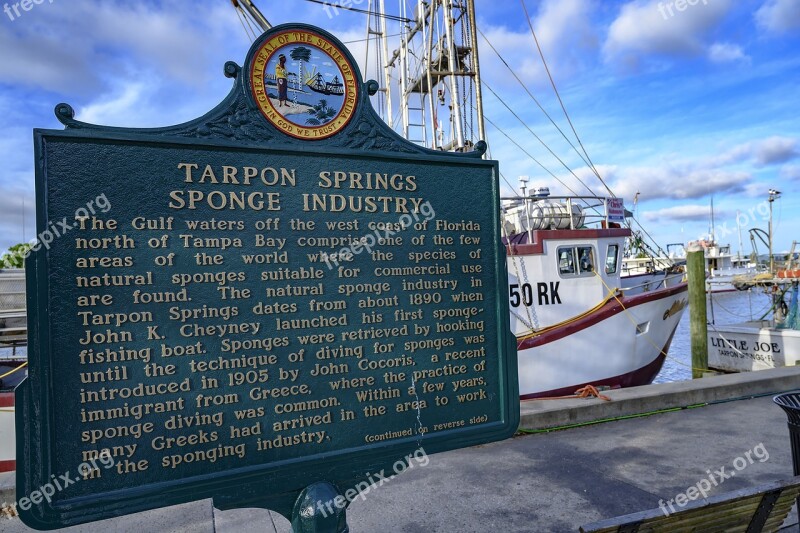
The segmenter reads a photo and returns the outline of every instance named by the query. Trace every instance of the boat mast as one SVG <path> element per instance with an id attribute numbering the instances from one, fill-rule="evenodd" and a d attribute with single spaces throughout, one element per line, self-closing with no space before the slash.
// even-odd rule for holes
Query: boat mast
<path id="1" fill-rule="evenodd" d="M 408 25 L 404 24 L 401 27 L 401 42 L 399 51 L 400 71 L 400 95 L 401 117 L 403 125 L 403 137 L 409 140 L 409 112 L 407 95 L 408 95 L 407 83 L 408 79 L 408 49 L 409 43 L 413 36 L 418 30 L 418 26 L 412 30 Z M 401 17 L 407 18 L 406 4 L 401 0 Z M 392 110 L 387 111 L 391 114 Z"/>
<path id="2" fill-rule="evenodd" d="M 475 77 L 475 101 L 478 125 L 478 140 L 486 141 L 485 125 L 483 109 L 482 88 L 480 69 L 480 65 L 477 41 L 477 20 L 475 14 L 474 0 L 467 0 L 467 11 L 470 33 L 470 40 L 472 48 L 472 66 Z"/>
<path id="3" fill-rule="evenodd" d="M 452 5 L 449 1 L 445 0 L 442 4 L 445 29 L 448 63 L 450 71 L 449 76 L 451 96 L 451 116 L 455 129 L 455 141 L 457 147 L 464 147 L 464 136 L 461 119 L 462 115 L 461 103 L 458 94 L 458 82 L 454 72 L 457 62 L 455 44 L 453 37 L 453 16 Z"/>
<path id="4" fill-rule="evenodd" d="M 389 127 L 393 128 L 392 102 L 391 95 L 391 70 L 386 60 L 389 56 L 388 51 L 388 37 L 386 19 L 384 16 L 379 16 L 380 34 L 384 63 L 383 67 L 384 83 L 384 87 L 380 89 L 385 93 L 385 119 Z M 385 0 L 379 0 L 379 12 L 381 15 L 385 14 Z"/>
<path id="5" fill-rule="evenodd" d="M 743 246 L 741 229 L 741 225 L 739 222 L 740 211 L 738 209 L 737 212 L 737 227 L 738 231 L 739 249 L 737 254 L 738 260 L 741 264 L 742 258 L 742 252 Z"/>
<path id="6" fill-rule="evenodd" d="M 390 58 L 387 53 L 386 71 L 398 68 L 400 81 L 399 108 L 402 119 L 402 135 L 407 139 L 428 147 L 449 150 L 465 149 L 478 140 L 483 140 L 485 135 L 476 41 L 477 32 L 474 22 L 474 0 L 455 2 L 448 0 L 418 1 L 410 17 L 405 2 L 401 1 L 401 17 L 407 21 L 401 25 L 400 45 Z M 441 124 L 449 121 L 451 128 L 450 137 L 447 141 L 439 136 Z M 473 131 L 467 118 L 477 117 L 477 132 Z M 444 113 L 438 113 L 437 108 L 450 106 Z M 385 15 L 384 6 L 380 3 L 381 15 Z M 450 116 L 443 119 L 440 115 L 448 112 Z M 385 72 L 384 76 L 388 81 L 389 75 Z"/>

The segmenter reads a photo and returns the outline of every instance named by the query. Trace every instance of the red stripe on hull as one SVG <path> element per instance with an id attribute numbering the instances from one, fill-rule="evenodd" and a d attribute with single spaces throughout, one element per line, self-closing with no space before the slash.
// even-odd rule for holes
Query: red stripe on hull
<path id="1" fill-rule="evenodd" d="M 11 472 L 16 470 L 16 460 L 0 460 L 0 473 L 7 472 Z"/>
<path id="2" fill-rule="evenodd" d="M 598 311 L 566 325 L 546 332 L 540 335 L 528 338 L 518 343 L 518 350 L 523 350 L 543 345 L 560 339 L 592 326 L 612 316 L 631 308 L 653 301 L 661 299 L 687 291 L 688 286 L 685 282 L 672 288 L 643 293 L 632 297 L 621 297 L 619 301 L 615 298 L 611 299 Z"/>
<path id="3" fill-rule="evenodd" d="M 15 399 L 15 396 L 13 391 L 9 392 L 4 392 L 0 393 L 0 408 L 8 407 L 12 407 L 16 404 L 14 403 Z"/>
<path id="4" fill-rule="evenodd" d="M 660 371 L 666 358 L 665 354 L 668 350 L 671 343 L 674 332 L 673 332 L 657 357 L 649 364 L 639 369 L 621 375 L 603 379 L 596 380 L 563 388 L 524 395 L 520 397 L 523 400 L 551 397 L 566 396 L 574 394 L 576 390 L 590 384 L 596 386 L 607 386 L 613 389 L 645 385 L 649 384 L 653 381 Z"/>

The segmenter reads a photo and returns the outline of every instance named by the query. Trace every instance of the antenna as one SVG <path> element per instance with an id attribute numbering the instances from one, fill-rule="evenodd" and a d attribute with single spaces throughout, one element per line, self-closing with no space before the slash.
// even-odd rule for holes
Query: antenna
<path id="1" fill-rule="evenodd" d="M 736 214 L 737 225 L 739 244 L 739 248 L 737 256 L 739 261 L 743 260 L 742 259 L 742 248 L 743 248 L 741 228 L 740 219 L 740 211 L 737 209 Z"/>
<path id="2" fill-rule="evenodd" d="M 714 208 L 713 195 L 711 196 L 710 205 L 711 214 L 710 223 L 710 240 L 713 245 L 715 242 L 715 227 L 714 212 Z"/>
<path id="3" fill-rule="evenodd" d="M 520 183 L 520 188 L 522 192 L 522 196 L 525 197 L 526 195 L 527 184 L 529 180 L 529 176 L 521 176 L 518 178 Z"/>
<path id="4" fill-rule="evenodd" d="M 526 193 L 527 185 L 529 180 L 529 176 L 521 176 L 517 179 L 519 179 L 521 192 L 522 192 L 522 199 L 526 217 L 528 237 L 528 242 L 532 242 L 532 228 L 531 224 L 528 199 Z"/>

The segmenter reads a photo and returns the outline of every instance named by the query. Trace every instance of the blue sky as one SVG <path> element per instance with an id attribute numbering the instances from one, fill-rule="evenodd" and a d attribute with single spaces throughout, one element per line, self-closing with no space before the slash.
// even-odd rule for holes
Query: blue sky
<path id="1" fill-rule="evenodd" d="M 708 232 L 709 200 L 713 194 L 719 240 L 737 247 L 737 209 L 742 227 L 766 226 L 766 198 L 769 187 L 785 193 L 775 205 L 776 250 L 787 250 L 800 234 L 800 67 L 800 0 L 699 0 L 675 1 L 526 0 L 531 19 L 562 97 L 589 156 L 610 187 L 630 206 L 638 191 L 637 217 L 660 244 L 693 240 Z M 0 248 L 35 237 L 32 128 L 61 128 L 52 113 L 57 102 L 71 103 L 79 120 L 115 126 L 165 126 L 194 118 L 214 107 L 228 92 L 231 82 L 221 74 L 225 60 L 242 63 L 251 43 L 228 0 L 197 0 L 193 2 L 45 0 L 18 15 L 0 12 L 0 152 L 4 163 L 0 175 Z M 475 0 L 479 28 L 564 129 L 569 131 L 541 64 L 519 1 Z M 484 79 L 577 174 L 599 193 L 602 187 L 481 39 L 481 58 Z M 304 22 L 322 26 L 347 42 L 365 38 L 364 16 L 339 10 L 332 18 L 322 6 L 302 0 L 256 1 L 271 23 Z M 490 125 L 487 141 L 507 180 L 515 186 L 519 175 L 530 175 L 532 184 L 549 186 L 555 194 L 565 190 Z M 578 183 L 490 93 L 485 104 L 486 115 L 572 188 L 583 193 Z M 364 43 L 354 41 L 349 45 L 357 60 L 364 57 Z M 365 9 L 367 0 L 351 0 L 350 5 Z M 387 0 L 387 5 L 396 10 L 397 0 Z"/>

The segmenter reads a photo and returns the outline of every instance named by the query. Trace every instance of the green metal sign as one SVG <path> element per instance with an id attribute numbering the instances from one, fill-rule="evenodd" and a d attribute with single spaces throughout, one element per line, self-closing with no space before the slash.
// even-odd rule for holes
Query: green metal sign
<path id="1" fill-rule="evenodd" d="M 357 491 L 426 454 L 507 438 L 516 430 L 519 417 L 515 345 L 509 331 L 504 250 L 500 241 L 498 163 L 481 159 L 485 144 L 463 154 L 437 153 L 406 142 L 383 124 L 368 103 L 378 84 L 363 82 L 350 54 L 330 33 L 304 25 L 284 25 L 265 33 L 253 46 L 243 68 L 228 62 L 224 72 L 235 81 L 231 94 L 209 114 L 180 126 L 155 129 L 124 129 L 95 126 L 76 121 L 69 105 L 55 108 L 65 131 L 36 130 L 38 245 L 27 263 L 30 376 L 17 390 L 17 489 L 19 514 L 30 527 L 49 529 L 210 497 L 218 508 L 261 506 L 291 517 L 296 529 L 345 530 L 344 509 Z"/>

